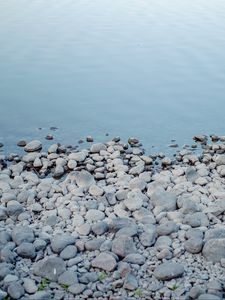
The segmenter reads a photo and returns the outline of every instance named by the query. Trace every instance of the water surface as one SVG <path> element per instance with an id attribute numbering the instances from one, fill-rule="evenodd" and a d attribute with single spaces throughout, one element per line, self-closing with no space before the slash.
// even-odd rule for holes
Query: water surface
<path id="1" fill-rule="evenodd" d="M 119 135 L 124 138 L 131 136 L 138 136 L 147 148 L 153 145 L 161 147 L 169 143 L 173 137 L 181 145 L 189 141 L 195 133 L 210 133 L 225 134 L 225 4 L 224 0 L 112 0 L 0 0 L 0 141 L 9 149 L 13 149 L 17 139 L 44 138 L 50 126 L 58 126 L 59 130 L 54 133 L 57 141 L 73 144 L 90 133 L 97 140 L 106 140 L 105 133 L 109 132 L 111 136 Z"/>

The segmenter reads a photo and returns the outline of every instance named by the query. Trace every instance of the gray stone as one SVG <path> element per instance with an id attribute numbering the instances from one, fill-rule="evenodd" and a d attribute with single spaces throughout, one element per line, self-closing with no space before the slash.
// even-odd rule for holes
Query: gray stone
<path id="1" fill-rule="evenodd" d="M 59 276 L 60 275 L 64 272 L 66 271 L 65 265 L 64 261 L 60 258 L 58 257 L 50 256 L 41 260 L 34 264 L 33 269 L 34 267 L 33 271 L 35 275 L 49 279 L 51 281 L 57 281 Z"/>
<path id="2" fill-rule="evenodd" d="M 213 294 L 201 294 L 198 298 L 198 300 L 221 300 L 221 297 L 218 296 Z"/>
<path id="3" fill-rule="evenodd" d="M 76 152 L 69 154 L 68 158 L 69 160 L 73 160 L 77 162 L 82 162 L 86 159 L 87 155 L 85 151 L 79 151 L 81 152 Z"/>
<path id="4" fill-rule="evenodd" d="M 87 189 L 93 184 L 95 183 L 94 177 L 88 172 L 85 170 L 81 170 L 83 171 L 75 171 L 74 174 L 77 185 L 82 188 Z"/>
<path id="5" fill-rule="evenodd" d="M 29 278 L 24 278 L 23 281 L 23 286 L 25 290 L 28 294 L 33 294 L 37 291 L 38 287 L 36 286 L 35 281 Z"/>
<path id="6" fill-rule="evenodd" d="M 195 212 L 197 213 L 189 214 L 185 215 L 183 223 L 184 222 L 186 224 L 191 225 L 189 226 L 196 228 L 194 227 L 199 227 L 204 226 L 208 227 L 209 223 L 209 221 L 207 215 L 201 212 Z"/>
<path id="7" fill-rule="evenodd" d="M 225 239 L 223 238 L 221 239 L 213 239 L 207 240 L 203 248 L 202 253 L 205 258 L 209 261 L 216 263 L 216 262 L 220 262 L 221 259 L 225 258 Z"/>
<path id="8" fill-rule="evenodd" d="M 197 172 L 195 168 L 193 167 L 188 167 L 186 170 L 185 174 L 188 181 L 193 182 L 199 178 L 197 177 L 199 177 Z"/>
<path id="9" fill-rule="evenodd" d="M 14 282 L 10 284 L 8 288 L 8 292 L 9 296 L 13 299 L 20 299 L 25 293 L 23 286 L 18 282 Z"/>
<path id="10" fill-rule="evenodd" d="M 70 286 L 74 284 L 78 283 L 78 281 L 77 274 L 74 272 L 70 270 L 68 270 L 61 274 L 58 278 L 58 283 L 61 284 Z"/>
<path id="11" fill-rule="evenodd" d="M 135 225 L 136 226 L 132 225 L 129 227 L 124 227 L 117 231 L 115 236 L 118 237 L 123 235 L 131 237 L 137 235 L 138 233 L 138 227 Z"/>
<path id="12" fill-rule="evenodd" d="M 90 152 L 93 153 L 98 153 L 102 150 L 106 150 L 107 149 L 105 145 L 101 143 L 95 143 L 97 144 L 93 144 L 90 149 Z"/>
<path id="13" fill-rule="evenodd" d="M 89 193 L 90 195 L 98 197 L 103 195 L 104 191 L 103 189 L 98 186 L 94 184 L 92 185 L 91 185 L 89 189 Z"/>
<path id="14" fill-rule="evenodd" d="M 197 285 L 197 286 L 192 287 L 190 290 L 189 295 L 191 299 L 196 299 L 202 294 L 204 294 L 205 290 L 201 288 L 201 287 Z"/>
<path id="15" fill-rule="evenodd" d="M 170 248 L 172 244 L 172 239 L 168 236 L 162 236 L 158 237 L 156 242 L 155 244 L 155 248 L 159 251 L 160 251 L 166 248 Z"/>
<path id="16" fill-rule="evenodd" d="M 7 293 L 0 289 L 0 300 L 2 300 L 6 299 Z"/>
<path id="17" fill-rule="evenodd" d="M 23 212 L 24 210 L 23 206 L 17 201 L 13 200 L 12 200 L 8 202 L 7 205 L 7 214 L 10 216 L 17 216 Z"/>
<path id="18" fill-rule="evenodd" d="M 32 259 L 36 257 L 36 253 L 34 245 L 32 243 L 24 242 L 20 244 L 17 249 L 17 254 L 22 257 L 24 258 L 28 258 Z"/>
<path id="19" fill-rule="evenodd" d="M 80 277 L 79 278 L 79 282 L 85 284 L 87 284 L 91 282 L 95 282 L 98 281 L 99 277 L 99 275 L 95 272 L 89 272 L 87 273 L 86 273 Z"/>
<path id="20" fill-rule="evenodd" d="M 62 165 L 56 165 L 53 175 L 53 177 L 57 178 L 62 176 L 64 173 L 64 169 Z"/>
<path id="21" fill-rule="evenodd" d="M 185 241 L 183 245 L 184 245 L 185 250 L 191 253 L 196 254 L 200 252 L 201 252 L 203 245 L 203 240 L 199 238 L 194 237 L 192 238 L 191 238 L 186 241 Z"/>
<path id="22" fill-rule="evenodd" d="M 25 151 L 28 152 L 34 152 L 42 149 L 42 144 L 41 142 L 37 140 L 34 140 L 32 141 L 27 144 L 26 145 L 24 148 Z"/>
<path id="23" fill-rule="evenodd" d="M 129 254 L 134 253 L 136 252 L 136 248 L 132 238 L 130 237 L 125 236 L 122 236 L 115 238 L 112 243 L 112 252 L 121 257 L 124 257 L 128 255 Z"/>
<path id="24" fill-rule="evenodd" d="M 165 262 L 155 268 L 154 275 L 158 280 L 169 280 L 182 276 L 184 272 L 184 268 L 181 264 L 173 262 Z"/>
<path id="25" fill-rule="evenodd" d="M 92 225 L 92 229 L 93 233 L 97 235 L 101 235 L 107 232 L 109 228 L 108 224 L 104 221 L 99 221 L 101 222 L 98 222 Z"/>
<path id="26" fill-rule="evenodd" d="M 4 206 L 0 205 L 0 221 L 5 220 L 8 218 L 7 214 L 7 210 Z"/>
<path id="27" fill-rule="evenodd" d="M 135 189 L 133 190 L 127 194 L 127 199 L 124 200 L 124 203 L 127 208 L 131 211 L 133 211 L 137 210 L 141 208 L 143 204 L 143 200 L 145 196 L 142 193 L 139 189 Z"/>
<path id="28" fill-rule="evenodd" d="M 60 257 L 65 260 L 70 259 L 75 257 L 77 253 L 77 247 L 73 245 L 70 245 L 68 246 L 62 250 L 61 254 L 60 252 Z"/>
<path id="29" fill-rule="evenodd" d="M 66 246 L 75 244 L 75 238 L 69 234 L 65 233 L 61 234 L 58 234 L 53 237 L 51 241 L 51 246 L 52 250 L 56 253 L 60 253 Z"/>
<path id="30" fill-rule="evenodd" d="M 41 239 L 36 239 L 33 244 L 36 250 L 37 251 L 44 250 L 46 248 L 47 244 L 45 240 Z"/>
<path id="31" fill-rule="evenodd" d="M 151 196 L 151 200 L 154 206 L 155 207 L 159 207 L 159 209 L 157 211 L 158 213 L 164 211 L 172 211 L 176 210 L 176 200 L 177 200 L 175 195 L 169 192 L 167 192 L 160 188 L 158 188 Z"/>
<path id="32" fill-rule="evenodd" d="M 74 295 L 78 295 L 82 293 L 85 289 L 87 287 L 83 284 L 77 283 L 73 285 L 71 285 L 68 289 L 68 291 Z"/>
<path id="33" fill-rule="evenodd" d="M 113 255 L 103 252 L 105 253 L 100 253 L 97 257 L 92 260 L 92 267 L 94 267 L 105 270 L 106 271 L 113 271 L 116 267 L 117 263 Z"/>
<path id="34" fill-rule="evenodd" d="M 100 248 L 102 244 L 105 240 L 104 238 L 95 238 L 97 239 L 93 239 L 86 242 L 85 245 L 86 250 L 91 251 L 97 250 L 100 249 Z"/>
<path id="35" fill-rule="evenodd" d="M 147 229 L 146 227 L 145 230 L 145 231 L 140 234 L 139 238 L 140 242 L 144 247 L 148 247 L 152 246 L 155 242 L 156 238 L 156 230 L 154 225 L 149 224 Z"/>
<path id="36" fill-rule="evenodd" d="M 218 166 L 225 165 L 225 155 L 217 155 L 215 161 L 216 165 Z"/>
<path id="37" fill-rule="evenodd" d="M 205 232 L 205 240 L 216 239 L 225 239 L 225 228 L 213 228 L 215 229 L 210 229 Z"/>
<path id="38" fill-rule="evenodd" d="M 32 243 L 34 240 L 34 233 L 32 229 L 30 227 L 26 226 L 21 226 L 19 225 L 15 227 L 12 232 L 12 238 L 14 242 L 18 245 L 19 245 L 24 242 L 28 242 Z"/>
<path id="39" fill-rule="evenodd" d="M 137 289 L 138 287 L 138 283 L 136 278 L 133 274 L 129 273 L 125 276 L 124 286 L 123 284 L 124 289 L 132 291 Z"/>
<path id="40" fill-rule="evenodd" d="M 114 231 L 115 232 L 125 227 L 136 226 L 135 221 L 131 219 L 127 218 L 122 218 L 118 217 L 113 219 L 112 220 L 112 221 L 110 225 L 110 230 Z"/>
<path id="41" fill-rule="evenodd" d="M 137 253 L 132 253 L 134 254 L 129 254 L 125 257 L 123 261 L 133 264 L 143 265 L 144 264 L 146 260 L 144 256 Z"/>
<path id="42" fill-rule="evenodd" d="M 85 218 L 90 222 L 95 222 L 103 220 L 105 218 L 105 214 L 101 211 L 96 209 L 90 209 L 86 214 Z"/>
<path id="43" fill-rule="evenodd" d="M 158 226 L 156 230 L 157 234 L 160 236 L 170 235 L 171 233 L 176 232 L 178 231 L 179 227 L 176 223 L 172 221 L 167 221 L 169 222 L 166 222 Z"/>
<path id="44" fill-rule="evenodd" d="M 36 293 L 32 295 L 32 299 L 29 300 L 41 300 L 52 299 L 50 292 L 46 291 L 37 291 Z"/>

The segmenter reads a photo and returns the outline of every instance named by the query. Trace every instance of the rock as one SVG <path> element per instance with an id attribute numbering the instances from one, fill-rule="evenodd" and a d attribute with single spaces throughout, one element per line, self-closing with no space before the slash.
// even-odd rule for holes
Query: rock
<path id="1" fill-rule="evenodd" d="M 101 143 L 95 143 L 97 144 L 93 144 L 90 149 L 90 152 L 93 153 L 98 153 L 102 150 L 106 150 L 107 149 L 105 145 Z"/>
<path id="2" fill-rule="evenodd" d="M 142 191 L 144 190 L 146 186 L 146 182 L 143 180 L 139 178 L 134 178 L 130 181 L 129 186 L 131 190 L 138 189 Z"/>
<path id="3" fill-rule="evenodd" d="M 37 291 L 36 293 L 32 295 L 32 299 L 29 300 L 43 300 L 50 299 L 52 298 L 50 292 L 44 291 Z"/>
<path id="4" fill-rule="evenodd" d="M 76 182 L 78 186 L 82 188 L 87 189 L 93 184 L 95 183 L 94 177 L 88 172 L 84 170 L 80 171 L 75 171 L 74 173 Z"/>
<path id="5" fill-rule="evenodd" d="M 27 143 L 25 140 L 21 140 L 17 142 L 17 146 L 21 147 L 25 147 Z"/>
<path id="6" fill-rule="evenodd" d="M 117 264 L 115 259 L 114 256 L 108 253 L 101 253 L 93 260 L 92 261 L 92 267 L 94 267 L 105 270 L 106 271 L 112 271 L 116 268 Z"/>
<path id="7" fill-rule="evenodd" d="M 124 258 L 123 262 L 124 261 L 128 263 L 142 265 L 144 264 L 146 260 L 144 256 L 136 253 L 131 253 L 133 254 L 129 254 Z"/>
<path id="8" fill-rule="evenodd" d="M 37 140 L 34 140 L 32 141 L 27 144 L 26 145 L 24 148 L 25 151 L 28 152 L 34 152 L 42 149 L 42 144 L 41 142 Z"/>
<path id="9" fill-rule="evenodd" d="M 190 226 L 195 228 L 196 227 L 204 226 L 208 227 L 209 223 L 209 221 L 207 215 L 201 212 L 195 212 L 197 213 L 189 214 L 185 215 L 184 220 L 183 219 L 184 224 L 186 224 L 190 225 Z"/>
<path id="10" fill-rule="evenodd" d="M 131 146 L 138 144 L 139 142 L 140 141 L 136 138 L 130 137 L 128 140 L 128 144 L 133 145 Z"/>
<path id="11" fill-rule="evenodd" d="M 154 275 L 158 280 L 169 280 L 182 276 L 184 272 L 184 268 L 181 264 L 173 262 L 165 262 L 155 268 Z"/>
<path id="12" fill-rule="evenodd" d="M 147 229 L 146 227 L 144 232 L 140 234 L 139 238 L 140 242 L 144 247 L 148 247 L 152 246 L 155 242 L 156 238 L 156 231 L 155 226 L 150 224 Z"/>
<path id="13" fill-rule="evenodd" d="M 87 155 L 88 154 L 84 151 L 79 151 L 81 152 L 76 152 L 69 154 L 68 158 L 69 160 L 73 160 L 77 162 L 82 162 L 86 159 Z"/>
<path id="14" fill-rule="evenodd" d="M 207 230 L 205 233 L 205 240 L 216 239 L 225 239 L 225 228 L 221 227 L 223 228 L 220 227 L 219 228 L 215 228 Z"/>
<path id="15" fill-rule="evenodd" d="M 46 141 L 47 140 L 53 140 L 54 137 L 52 136 L 54 135 L 48 134 L 45 136 Z"/>
<path id="16" fill-rule="evenodd" d="M 87 287 L 83 284 L 77 283 L 73 285 L 71 285 L 68 289 L 68 291 L 74 295 L 78 295 L 82 293 L 85 289 Z"/>
<path id="17" fill-rule="evenodd" d="M 10 216 L 17 216 L 23 212 L 24 210 L 23 206 L 17 201 L 13 200 L 11 202 L 10 200 L 7 204 L 7 214 Z"/>
<path id="18" fill-rule="evenodd" d="M 130 273 L 129 273 L 125 276 L 125 280 L 124 283 L 123 288 L 131 291 L 136 290 L 138 286 L 138 283 L 136 277 Z"/>
<path id="19" fill-rule="evenodd" d="M 85 243 L 85 247 L 87 251 L 92 251 L 100 249 L 100 248 L 102 244 L 105 240 L 104 238 L 98 238 L 90 240 Z"/>
<path id="20" fill-rule="evenodd" d="M 201 252 L 203 245 L 203 240 L 200 238 L 192 237 L 194 238 L 191 238 L 184 242 L 184 246 L 185 250 L 191 253 L 196 254 L 200 252 Z"/>
<path id="21" fill-rule="evenodd" d="M 208 138 L 207 137 L 206 135 L 195 135 L 193 138 L 193 139 L 195 142 L 206 143 Z"/>
<path id="22" fill-rule="evenodd" d="M 217 166 L 225 165 L 225 155 L 217 155 L 215 159 L 215 162 Z"/>
<path id="23" fill-rule="evenodd" d="M 95 196 L 97 197 L 102 196 L 104 192 L 102 188 L 101 188 L 96 185 L 91 185 L 89 189 L 89 194 L 93 195 L 91 196 Z"/>
<path id="24" fill-rule="evenodd" d="M 66 246 L 75 244 L 75 238 L 72 236 L 66 233 L 62 233 L 64 234 L 58 234 L 53 237 L 51 241 L 51 246 L 52 250 L 56 253 L 60 253 Z"/>
<path id="25" fill-rule="evenodd" d="M 65 247 L 60 254 L 60 257 L 65 260 L 70 259 L 75 257 L 77 253 L 77 249 L 76 246 L 70 245 L 66 247 Z"/>
<path id="26" fill-rule="evenodd" d="M 0 221 L 6 220 L 8 218 L 7 213 L 7 209 L 3 206 L 0 205 Z"/>
<path id="27" fill-rule="evenodd" d="M 220 262 L 221 259 L 225 258 L 225 238 L 220 238 L 222 239 L 213 239 L 207 240 L 203 248 L 202 253 L 205 258 L 209 261 L 216 263 L 216 262 Z"/>
<path id="28" fill-rule="evenodd" d="M 87 136 L 86 139 L 87 142 L 93 142 L 94 140 L 92 136 Z"/>
<path id="29" fill-rule="evenodd" d="M 7 297 L 7 293 L 0 289 L 0 300 L 4 300 L 8 298 L 5 297 Z"/>
<path id="30" fill-rule="evenodd" d="M 61 274 L 58 278 L 58 283 L 61 284 L 65 285 L 70 286 L 74 284 L 78 283 L 78 281 L 77 274 L 74 272 L 70 270 L 68 270 Z"/>
<path id="31" fill-rule="evenodd" d="M 48 279 L 51 281 L 57 281 L 59 276 L 60 275 L 64 272 L 66 271 L 65 263 L 64 262 L 61 258 L 52 256 L 50 256 L 41 260 L 34 264 L 33 269 L 34 274 L 41 277 Z"/>
<path id="32" fill-rule="evenodd" d="M 114 239 L 112 245 L 112 252 L 121 257 L 125 257 L 129 254 L 134 253 L 136 252 L 136 248 L 132 238 L 130 237 L 125 236 L 121 236 Z"/>
<path id="33" fill-rule="evenodd" d="M 32 243 L 24 242 L 20 244 L 17 249 L 17 254 L 22 257 L 24 258 L 28 258 L 32 259 L 36 257 L 36 253 L 34 245 Z"/>
<path id="34" fill-rule="evenodd" d="M 188 167 L 186 170 L 185 174 L 188 181 L 193 182 L 195 182 L 198 178 L 199 176 L 195 168 L 193 167 Z"/>
<path id="35" fill-rule="evenodd" d="M 108 224 L 104 221 L 99 221 L 101 222 L 98 222 L 92 225 L 92 229 L 93 233 L 97 235 L 101 235 L 107 232 L 109 228 Z"/>
<path id="36" fill-rule="evenodd" d="M 135 189 L 133 190 L 127 194 L 127 199 L 124 200 L 124 203 L 127 208 L 131 211 L 133 211 L 137 210 L 141 208 L 143 204 L 143 198 L 145 197 L 139 189 Z"/>
<path id="37" fill-rule="evenodd" d="M 64 170 L 63 166 L 59 165 L 57 165 L 54 171 L 53 176 L 53 177 L 57 178 L 62 176 L 64 174 Z"/>
<path id="38" fill-rule="evenodd" d="M 221 297 L 211 294 L 201 294 L 198 298 L 198 300 L 221 300 Z"/>
<path id="39" fill-rule="evenodd" d="M 177 232 L 179 230 L 179 226 L 174 222 L 173 221 L 169 221 L 167 222 L 166 222 L 162 224 L 157 227 L 156 231 L 159 236 L 161 235 L 162 236 L 169 235 L 174 232 Z"/>
<path id="40" fill-rule="evenodd" d="M 176 196 L 171 193 L 167 192 L 160 188 L 158 188 L 152 195 L 150 198 L 154 206 L 154 207 L 158 207 L 158 208 L 157 212 L 159 213 L 165 211 L 172 211 L 176 210 Z"/>
<path id="41" fill-rule="evenodd" d="M 36 293 L 36 292 L 38 288 L 35 283 L 35 281 L 29 278 L 24 278 L 23 281 L 23 286 L 25 290 L 28 294 L 32 294 Z"/>
<path id="42" fill-rule="evenodd" d="M 103 212 L 96 209 L 90 209 L 86 214 L 85 218 L 90 222 L 95 222 L 103 220 L 105 218 L 105 214 Z"/>
<path id="43" fill-rule="evenodd" d="M 202 294 L 204 294 L 205 290 L 201 288 L 201 287 L 197 285 L 197 286 L 192 287 L 190 290 L 189 295 L 191 299 L 196 299 Z"/>
<path id="44" fill-rule="evenodd" d="M 90 232 L 91 231 L 91 227 L 89 223 L 85 223 L 76 228 L 76 230 L 79 234 L 83 236 L 87 236 Z"/>
<path id="45" fill-rule="evenodd" d="M 18 245 L 19 245 L 24 242 L 32 243 L 34 240 L 34 235 L 33 231 L 30 227 L 26 226 L 23 226 L 19 225 L 15 227 L 12 232 L 12 238 L 14 242 Z"/>
<path id="46" fill-rule="evenodd" d="M 9 296 L 13 299 L 20 299 L 25 293 L 23 286 L 18 282 L 14 282 L 10 284 L 8 288 L 8 292 Z"/>

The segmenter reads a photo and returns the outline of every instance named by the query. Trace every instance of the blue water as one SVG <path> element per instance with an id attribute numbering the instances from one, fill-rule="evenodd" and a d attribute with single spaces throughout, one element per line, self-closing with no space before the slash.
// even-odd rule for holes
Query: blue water
<path id="1" fill-rule="evenodd" d="M 109 133 L 110 137 L 119 135 L 125 139 L 131 136 L 139 137 L 147 149 L 153 146 L 162 147 L 174 139 L 181 145 L 190 141 L 193 134 L 206 133 L 225 134 L 225 0 L 219 0 L 60 0 L 0 0 L 0 142 L 4 143 L 6 148 L 13 149 L 16 141 L 22 138 L 30 139 L 35 138 L 43 139 L 51 126 L 56 126 L 60 129 L 54 132 L 55 140 L 65 143 L 76 144 L 78 140 L 90 134 L 97 140 L 106 140 L 105 133 Z"/>

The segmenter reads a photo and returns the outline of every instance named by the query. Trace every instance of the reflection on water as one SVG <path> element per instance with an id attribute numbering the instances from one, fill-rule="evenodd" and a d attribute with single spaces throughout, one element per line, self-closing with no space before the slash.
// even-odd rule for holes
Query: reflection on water
<path id="1" fill-rule="evenodd" d="M 54 134 L 65 143 L 74 143 L 83 136 L 90 134 L 100 140 L 104 138 L 106 132 L 124 137 L 133 136 L 140 137 L 145 146 L 168 144 L 173 137 L 180 143 L 185 143 L 194 133 L 210 133 L 225 134 L 224 118 L 225 102 L 225 2 L 221 0 L 171 0 L 149 0 L 143 1 L 127 0 L 54 0 L 46 2 L 45 0 L 0 0 L 0 129 L 0 140 L 10 147 L 21 137 L 30 138 L 44 136 L 50 126 L 57 126 L 61 129 Z M 43 132 L 37 131 L 38 127 L 44 127 Z"/>

